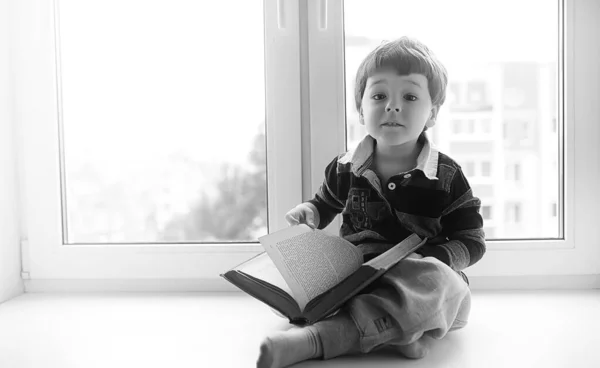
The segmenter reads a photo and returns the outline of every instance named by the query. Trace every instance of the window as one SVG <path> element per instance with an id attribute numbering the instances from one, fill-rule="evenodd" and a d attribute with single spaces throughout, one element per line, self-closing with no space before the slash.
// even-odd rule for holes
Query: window
<path id="1" fill-rule="evenodd" d="M 481 164 L 481 176 L 486 177 L 490 177 L 491 175 L 491 163 L 488 161 L 482 161 Z"/>
<path id="2" fill-rule="evenodd" d="M 219 282 L 219 274 L 262 249 L 256 237 L 286 226 L 284 214 L 302 200 L 300 121 L 300 87 L 298 8 L 291 7 L 277 15 L 277 3 L 240 1 L 212 4 L 208 13 L 206 4 L 183 1 L 141 3 L 134 0 L 96 2 L 65 0 L 40 3 L 18 3 L 11 11 L 17 25 L 12 34 L 20 45 L 13 56 L 16 109 L 24 111 L 17 125 L 23 138 L 24 183 L 32 184 L 24 190 L 27 234 L 24 269 L 33 280 L 105 280 L 204 279 Z M 24 64 L 15 60 L 33 60 Z"/>
<path id="3" fill-rule="evenodd" d="M 505 177 L 507 181 L 512 182 L 519 182 L 521 179 L 521 164 L 519 163 L 514 163 L 510 164 L 505 165 Z"/>
<path id="4" fill-rule="evenodd" d="M 561 264 L 561 274 L 595 274 L 600 252 L 595 243 L 582 241 L 595 220 L 589 213 L 592 204 L 599 200 L 595 185 L 600 179 L 597 172 L 589 169 L 589 159 L 596 150 L 600 112 L 593 100 L 600 92 L 584 72 L 600 64 L 594 46 L 600 44 L 599 11 L 591 2 L 526 0 L 477 3 L 461 1 L 428 2 L 337 0 L 318 2 L 270 1 L 235 3 L 237 14 L 245 14 L 244 22 L 264 18 L 264 100 L 265 184 L 266 213 L 260 213 L 270 231 L 286 226 L 282 215 L 296 204 L 311 197 L 322 182 L 324 167 L 333 157 L 351 147 L 365 134 L 352 106 L 353 74 L 364 55 L 383 40 L 406 34 L 420 38 L 435 51 L 447 67 L 450 75 L 448 105 L 440 111 L 440 122 L 428 133 L 442 152 L 469 160 L 468 153 L 496 165 L 483 197 L 484 205 L 494 209 L 496 215 L 485 223 L 489 251 L 483 261 L 467 270 L 468 276 L 555 275 L 558 271 L 551 265 Z M 150 243 L 138 235 L 118 238 L 112 230 L 128 220 L 105 215 L 100 244 L 64 244 L 63 234 L 71 243 L 80 241 L 75 233 L 68 234 L 79 219 L 68 214 L 76 204 L 63 203 L 61 199 L 84 194 L 90 187 L 73 184 L 74 147 L 73 111 L 67 102 L 73 87 L 63 84 L 64 111 L 59 113 L 54 50 L 62 50 L 61 61 L 68 64 L 68 43 L 57 45 L 64 35 L 55 34 L 53 2 L 15 2 L 10 15 L 11 61 L 13 72 L 15 122 L 20 138 L 24 236 L 23 270 L 31 275 L 25 288 L 41 290 L 66 286 L 90 291 L 90 279 L 103 281 L 96 289 L 139 289 L 231 290 L 217 275 L 262 250 L 254 241 L 217 241 L 195 236 Z M 452 120 L 484 119 L 494 122 L 490 133 L 464 145 L 453 145 L 444 138 L 453 134 Z M 153 59 L 133 72 L 134 77 L 151 66 L 158 68 L 150 81 L 137 77 L 150 94 L 154 85 L 169 84 L 173 64 L 156 65 Z M 245 28 L 230 18 L 232 12 L 214 13 L 213 38 L 223 40 L 222 30 L 232 29 L 235 39 L 246 36 Z M 507 189 L 503 167 L 513 161 L 521 164 L 522 175 L 536 172 L 521 191 Z M 166 204 L 157 220 L 150 218 L 144 227 L 154 226 L 182 208 L 167 199 L 182 194 L 172 185 L 157 194 Z M 527 142 L 511 141 L 512 132 L 506 121 L 528 121 Z M 189 9 L 195 5 L 176 1 L 162 4 L 168 8 L 155 24 L 161 24 L 176 8 Z M 132 27 L 128 34 L 137 36 L 123 53 L 132 52 L 150 41 Z M 540 124 L 546 124 L 556 118 L 556 135 L 541 136 Z M 173 38 L 169 50 L 193 49 L 198 42 L 175 45 L 185 39 Z M 533 192 L 544 200 L 526 204 L 521 197 Z M 255 85 L 244 85 L 243 96 L 262 93 Z M 115 8 L 115 2 L 84 2 L 89 6 Z M 63 146 L 59 146 L 58 115 L 63 119 Z M 185 26 L 185 22 L 169 32 L 155 33 L 158 41 Z M 142 143 L 161 126 L 148 125 L 149 135 L 138 135 Z M 130 23 L 135 25 L 137 17 L 147 17 L 144 3 Z M 176 102 L 187 107 L 198 103 L 190 97 Z M 556 217 L 548 217 L 548 204 L 556 203 Z M 106 21 L 96 35 L 113 32 Z M 61 0 L 58 8 L 83 5 Z M 57 72 L 64 74 L 72 70 L 66 64 Z M 60 152 L 67 164 L 60 172 Z M 164 106 L 147 106 L 147 110 L 158 111 Z M 223 81 L 230 82 L 233 75 L 224 73 Z M 469 81 L 481 83 L 485 87 L 469 86 Z M 398 22 L 398 14 L 412 14 Z M 123 244 L 122 239 L 145 242 Z M 229 67 L 239 71 L 241 61 Z M 338 220 L 329 230 L 337 233 Z M 200 283 L 184 284 L 181 280 L 193 280 Z M 500 20 L 511 19 L 511 28 Z M 509 216 L 522 226 L 506 221 Z M 134 102 L 142 97 L 126 96 Z M 167 119 L 179 113 L 171 110 Z M 181 165 L 168 170 L 182 171 Z M 211 37 L 195 34 L 195 39 Z M 442 15 L 453 13 L 451 20 Z"/>
<path id="5" fill-rule="evenodd" d="M 491 206 L 484 205 L 482 206 L 481 207 L 481 213 L 484 220 L 488 220 L 491 219 Z M 488 236 L 490 235 L 488 234 L 487 234 Z"/>
<path id="6" fill-rule="evenodd" d="M 482 128 L 482 132 L 488 134 L 490 134 L 492 131 L 492 123 L 491 119 L 487 118 L 483 118 L 480 122 Z"/>
<path id="7" fill-rule="evenodd" d="M 475 176 L 475 164 L 474 162 L 469 160 L 465 160 L 465 175 L 469 178 Z"/>
<path id="8" fill-rule="evenodd" d="M 506 129 L 505 137 L 505 145 L 515 148 L 520 148 L 524 147 L 528 143 L 531 138 L 530 134 L 531 124 L 526 121 L 514 119 L 506 120 L 504 125 Z"/>
<path id="9" fill-rule="evenodd" d="M 65 244 L 108 244 L 171 242 L 249 242 L 267 232 L 267 173 L 266 162 L 263 9 L 259 3 L 240 2 L 235 5 L 240 12 L 229 13 L 230 5 L 218 2 L 206 13 L 206 5 L 176 1 L 166 6 L 159 2 L 145 3 L 141 13 L 139 3 L 131 0 L 102 2 L 61 0 L 59 10 L 59 102 L 62 153 L 63 193 Z M 211 32 L 227 19 L 245 30 L 242 34 L 234 28 L 222 28 L 217 39 Z M 244 54 L 244 73 L 237 73 L 235 79 L 225 78 L 238 67 L 240 54 Z M 232 90 L 242 88 L 246 97 L 232 100 Z M 130 27 L 132 18 L 137 26 Z M 230 47 L 234 39 L 238 46 Z M 219 57 L 207 57 L 210 52 Z M 156 27 L 158 21 L 165 26 Z"/>
<path id="10" fill-rule="evenodd" d="M 506 222 L 509 224 L 519 224 L 521 221 L 521 204 L 519 203 L 509 203 L 506 207 Z"/>
<path id="11" fill-rule="evenodd" d="M 468 81 L 467 84 L 468 96 L 468 100 L 469 104 L 481 105 L 487 103 L 486 88 L 485 82 L 481 81 Z"/>
<path id="12" fill-rule="evenodd" d="M 311 103 L 325 101 L 320 109 L 312 109 L 311 135 L 318 136 L 321 131 L 339 130 L 357 120 L 353 101 L 354 75 L 359 63 L 368 52 L 383 41 L 406 35 L 417 37 L 433 49 L 449 70 L 449 105 L 440 111 L 438 124 L 427 132 L 442 152 L 468 160 L 468 152 L 480 158 L 483 151 L 492 164 L 504 167 L 506 162 L 520 162 L 524 176 L 526 166 L 537 172 L 520 190 L 511 190 L 505 181 L 505 170 L 493 170 L 485 204 L 501 210 L 503 215 L 485 226 L 493 229 L 488 237 L 488 260 L 469 271 L 480 275 L 505 274 L 519 270 L 520 274 L 535 274 L 531 264 L 537 264 L 538 275 L 553 272 L 543 266 L 546 262 L 566 262 L 556 249 L 572 249 L 570 260 L 580 259 L 597 251 L 585 244 L 575 244 L 572 236 L 575 229 L 572 216 L 584 208 L 573 207 L 575 199 L 582 200 L 579 193 L 572 192 L 574 177 L 591 175 L 576 161 L 578 156 L 584 163 L 585 157 L 574 151 L 574 142 L 583 138 L 584 150 L 594 149 L 593 140 L 581 132 L 600 129 L 574 117 L 583 105 L 574 99 L 564 99 L 566 93 L 573 93 L 574 80 L 581 78 L 578 86 L 592 95 L 597 94 L 595 87 L 586 88 L 585 76 L 576 73 L 576 65 L 594 66 L 586 58 L 598 59 L 585 49 L 600 42 L 599 36 L 593 35 L 573 54 L 573 39 L 578 39 L 577 28 L 586 33 L 584 24 L 600 32 L 594 22 L 579 19 L 578 14 L 591 13 L 597 14 L 599 10 L 567 0 L 548 2 L 536 0 L 501 2 L 486 2 L 478 5 L 471 2 L 441 2 L 370 1 L 347 0 L 327 3 L 327 14 L 343 14 L 343 23 L 335 21 L 335 27 L 325 30 L 316 19 L 309 31 L 309 39 L 318 40 L 318 47 L 311 48 L 311 70 L 318 70 L 319 77 L 327 76 L 328 82 L 319 82 L 311 76 Z M 468 114 L 490 119 L 499 127 L 484 137 L 473 137 L 473 143 L 457 145 L 447 140 L 457 131 L 454 121 L 469 119 Z M 506 222 L 506 207 L 512 203 L 520 203 L 533 193 L 539 199 L 527 204 L 527 225 L 515 226 Z M 470 112 L 466 106 L 468 80 L 485 82 L 487 105 Z M 511 145 L 507 141 L 512 133 L 504 123 L 516 120 L 530 122 L 529 141 Z M 556 115 L 558 122 L 558 135 L 545 137 L 538 136 L 543 130 L 537 125 Z M 558 216 L 545 222 L 549 201 L 557 201 Z M 322 166 L 318 165 L 311 170 L 315 190 L 322 176 Z M 345 119 L 338 119 L 336 114 L 341 99 L 345 100 Z M 318 6 L 308 4 L 309 14 L 321 15 Z M 513 211 L 524 225 L 524 207 Z M 549 170 L 548 160 L 558 159 L 557 170 Z M 591 185 L 578 181 L 595 198 Z M 361 137 L 346 141 L 348 150 Z M 500 19 L 511 19 L 511 27 L 507 27 Z M 532 32 L 531 19 L 540 21 Z M 412 14 L 398 22 L 398 14 Z M 464 48 L 451 40 L 465 40 Z M 524 249 L 537 251 L 526 255 L 519 252 Z M 518 15 L 511 11 L 511 7 L 520 7 Z M 441 15 L 452 12 L 453 16 L 448 18 Z M 331 121 L 336 127 L 326 125 L 325 121 Z M 573 266 L 572 272 L 579 273 L 580 269 Z M 518 258 L 518 265 L 509 263 Z M 378 20 L 369 25 L 368 19 Z"/>
<path id="13" fill-rule="evenodd" d="M 558 31 L 558 8 L 536 0 L 528 0 L 523 12 L 516 16 L 508 11 L 509 3 L 499 2 L 485 3 L 490 7 L 476 6 L 469 2 L 452 2 L 452 18 L 446 17 L 443 10 L 451 5 L 443 1 L 426 3 L 391 0 L 377 0 L 370 2 L 345 0 L 344 7 L 345 72 L 346 120 L 349 126 L 358 119 L 354 99 L 354 82 L 358 65 L 373 48 L 400 35 L 412 35 L 427 44 L 436 54 L 448 70 L 448 93 L 454 103 L 464 97 L 460 110 L 442 106 L 436 125 L 427 133 L 442 152 L 458 160 L 465 168 L 467 176 L 492 179 L 490 206 L 501 208 L 513 201 L 535 196 L 539 188 L 549 182 L 560 183 L 558 171 L 548 170 L 548 165 L 537 165 L 543 171 L 524 184 L 519 192 L 505 190 L 507 177 L 519 178 L 520 165 L 509 169 L 516 171 L 506 175 L 501 171 L 492 171 L 492 165 L 497 162 L 531 163 L 553 157 L 559 150 L 559 140 L 539 147 L 533 143 L 541 138 L 533 136 L 534 127 L 546 113 L 555 114 L 551 106 L 557 106 L 558 91 L 552 82 L 559 79 L 558 58 L 559 44 L 554 36 Z M 531 226 L 527 228 L 498 225 L 494 234 L 500 238 L 559 238 L 563 229 L 557 217 L 553 223 L 544 222 L 544 208 L 542 203 L 534 207 Z M 503 122 L 504 135 L 483 134 L 491 129 L 483 127 L 485 121 L 489 124 L 491 120 Z M 547 186 L 546 195 L 556 202 L 560 200 L 559 185 Z M 348 147 L 352 149 L 364 135 L 364 130 L 361 136 L 348 137 Z M 507 28 L 497 14 L 510 14 L 511 27 Z M 535 19 L 543 19 L 533 33 L 529 19 L 535 14 Z M 401 12 L 413 15 L 398 23 L 393 19 Z M 512 217 L 521 221 L 521 207 L 511 209 Z M 452 135 L 468 138 L 468 142 L 452 143 Z M 455 9 L 470 8 L 463 20 Z M 455 39 L 463 39 L 464 46 L 456 46 Z M 378 21 L 369 26 L 367 21 L 371 16 Z M 429 19 L 436 27 L 421 22 L 425 18 Z M 478 48 L 468 47 L 469 43 L 478 44 Z M 439 10 L 431 14 L 432 5 Z M 476 163 L 475 171 L 469 162 Z M 469 31 L 478 28 L 476 34 Z M 487 91 L 498 91 L 495 95 Z"/>
<path id="14" fill-rule="evenodd" d="M 522 138 L 520 139 L 524 140 L 527 140 L 531 138 L 530 135 L 530 128 L 531 124 L 526 121 L 521 121 L 519 126 L 518 127 L 518 128 L 521 132 Z"/>
<path id="15" fill-rule="evenodd" d="M 486 238 L 487 239 L 494 238 L 495 236 L 495 230 L 494 228 L 484 227 L 484 231 Z"/>
<path id="16" fill-rule="evenodd" d="M 459 134 L 463 133 L 463 128 L 462 130 L 463 124 L 463 120 L 454 119 L 456 120 L 452 120 L 453 132 L 455 134 Z"/>
<path id="17" fill-rule="evenodd" d="M 475 133 L 476 132 L 475 125 L 475 120 L 473 119 L 469 119 L 468 122 L 468 133 L 471 134 Z"/>
<path id="18" fill-rule="evenodd" d="M 451 81 L 448 84 L 448 94 L 449 104 L 453 106 L 460 105 L 461 103 L 461 94 L 460 96 L 461 87 L 457 82 Z"/>

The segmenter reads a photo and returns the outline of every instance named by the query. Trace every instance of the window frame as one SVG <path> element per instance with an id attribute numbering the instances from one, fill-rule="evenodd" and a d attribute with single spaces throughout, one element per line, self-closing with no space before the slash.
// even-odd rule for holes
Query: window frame
<path id="1" fill-rule="evenodd" d="M 590 83 L 589 71 L 600 63 L 592 45 L 600 44 L 600 29 L 595 22 L 600 16 L 592 1 L 561 0 L 559 4 L 559 92 L 559 139 L 563 142 L 559 152 L 564 161 L 564 168 L 559 170 L 560 194 L 564 207 L 559 212 L 564 230 L 560 239 L 487 240 L 487 254 L 482 260 L 464 271 L 469 276 L 505 280 L 493 285 L 507 285 L 505 276 L 557 275 L 583 275 L 598 274 L 600 267 L 600 247 L 586 236 L 589 228 L 594 227 L 590 214 L 596 209 L 590 203 L 600 203 L 600 198 L 593 184 L 600 180 L 599 173 L 586 167 L 589 157 L 598 158 L 595 137 L 600 136 L 600 129 L 593 122 L 600 121 L 600 111 L 592 96 L 598 96 L 598 87 Z M 309 27 L 312 44 L 309 70 L 318 70 L 330 78 L 311 80 L 310 98 L 311 104 L 311 131 L 314 136 L 331 136 L 331 132 L 345 129 L 344 107 L 341 102 L 345 100 L 344 84 L 330 85 L 332 80 L 344 80 L 344 40 L 342 27 L 317 28 Z M 313 145 L 312 177 L 322 177 L 324 165 L 336 153 L 343 150 L 343 144 L 326 146 Z M 328 18 L 342 19 L 344 0 L 331 0 L 326 2 Z M 309 13 L 318 19 L 320 13 L 319 4 L 308 2 Z M 313 180 L 313 192 L 318 188 L 319 180 Z M 319 47 L 326 39 L 329 47 Z M 320 101 L 320 106 L 313 106 L 312 101 Z"/>
<path id="2" fill-rule="evenodd" d="M 18 141 L 23 267 L 26 291 L 78 290 L 83 291 L 119 290 L 236 290 L 217 275 L 262 251 L 261 245 L 207 245 L 69 246 L 68 252 L 58 242 L 61 226 L 57 201 L 59 197 L 57 161 L 58 143 L 51 138 L 57 137 L 56 108 L 54 34 L 53 21 L 54 1 L 10 2 L 10 29 L 13 105 Z M 287 1 L 264 0 L 265 22 L 265 53 L 267 88 L 267 123 L 269 206 L 269 227 L 271 231 L 284 227 L 283 213 L 303 200 L 309 199 L 322 183 L 324 168 L 333 157 L 346 150 L 343 0 Z M 560 43 L 562 77 L 559 81 L 559 138 L 563 143 L 564 168 L 558 168 L 565 207 L 558 210 L 564 228 L 563 239 L 515 240 L 487 241 L 488 251 L 482 260 L 465 271 L 475 288 L 482 279 L 493 280 L 484 285 L 498 288 L 519 287 L 511 276 L 544 276 L 536 285 L 543 287 L 560 284 L 553 276 L 600 274 L 600 246 L 589 239 L 587 229 L 594 227 L 593 213 L 599 196 L 594 185 L 600 179 L 597 171 L 589 170 L 589 157 L 599 158 L 595 137 L 600 136 L 600 128 L 592 123 L 600 119 L 600 104 L 596 104 L 592 97 L 600 94 L 600 86 L 588 82 L 600 61 L 592 46 L 600 43 L 600 26 L 596 22 L 600 15 L 592 0 L 565 0 L 561 2 Z M 326 230 L 336 234 L 340 224 L 339 216 Z M 577 278 L 576 286 L 590 280 Z"/>
<path id="3" fill-rule="evenodd" d="M 21 211 L 21 238 L 23 270 L 26 290 L 83 289 L 147 289 L 180 288 L 183 284 L 188 289 L 215 290 L 230 289 L 219 275 L 261 251 L 260 244 L 210 243 L 63 245 L 61 213 L 60 130 L 59 93 L 57 79 L 59 64 L 56 29 L 58 1 L 35 0 L 27 2 L 11 2 L 10 12 L 11 62 L 13 81 L 13 104 L 18 135 L 19 175 L 22 190 L 20 195 Z M 297 0 L 284 2 L 265 1 L 263 5 L 265 24 L 264 40 L 265 46 L 266 139 L 267 148 L 268 224 L 270 232 L 287 226 L 284 219 L 285 213 L 302 200 L 301 168 L 300 115 L 299 9 Z M 190 283 L 185 280 L 202 280 Z"/>

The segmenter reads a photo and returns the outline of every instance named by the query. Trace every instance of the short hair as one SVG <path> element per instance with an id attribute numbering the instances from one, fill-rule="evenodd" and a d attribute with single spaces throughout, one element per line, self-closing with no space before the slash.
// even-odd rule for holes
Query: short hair
<path id="1" fill-rule="evenodd" d="M 390 42 L 385 41 L 367 55 L 358 68 L 355 83 L 355 101 L 357 111 L 360 111 L 361 104 L 366 85 L 367 79 L 377 71 L 383 68 L 392 68 L 400 75 L 408 75 L 414 73 L 422 74 L 427 78 L 429 91 L 431 100 L 434 106 L 441 106 L 445 101 L 448 78 L 446 69 L 429 48 L 418 40 L 405 36 Z"/>

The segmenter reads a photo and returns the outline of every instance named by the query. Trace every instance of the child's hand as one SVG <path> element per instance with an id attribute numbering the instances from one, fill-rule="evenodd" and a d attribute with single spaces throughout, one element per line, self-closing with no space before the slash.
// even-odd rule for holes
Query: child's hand
<path id="1" fill-rule="evenodd" d="M 423 256 L 417 253 L 414 252 L 410 254 L 406 257 L 408 258 L 419 259 L 425 258 Z"/>
<path id="2" fill-rule="evenodd" d="M 301 203 L 288 212 L 285 216 L 285 220 L 291 225 L 305 224 L 311 228 L 316 229 L 319 222 L 319 218 L 318 213 L 311 204 Z"/>

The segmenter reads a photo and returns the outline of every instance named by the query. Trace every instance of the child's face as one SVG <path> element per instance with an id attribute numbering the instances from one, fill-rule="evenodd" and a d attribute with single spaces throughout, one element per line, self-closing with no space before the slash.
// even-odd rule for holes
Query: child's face
<path id="1" fill-rule="evenodd" d="M 378 144 L 388 146 L 397 146 L 417 140 L 425 126 L 433 127 L 437 113 L 437 107 L 433 106 L 430 97 L 427 78 L 421 74 L 413 74 L 401 76 L 392 70 L 382 70 L 368 78 L 361 105 L 361 123 L 366 126 L 367 133 L 377 140 Z"/>

